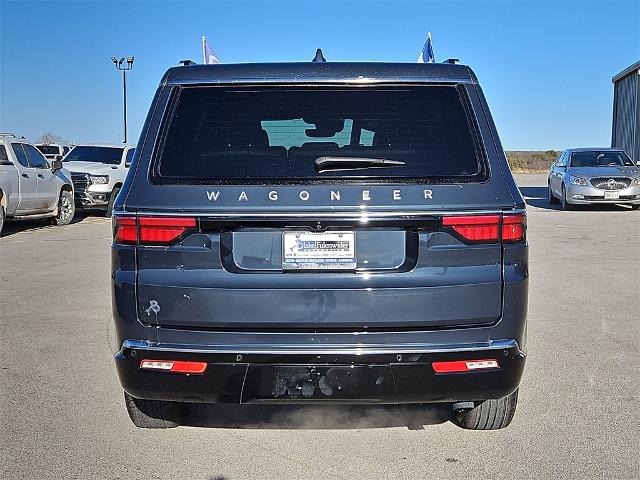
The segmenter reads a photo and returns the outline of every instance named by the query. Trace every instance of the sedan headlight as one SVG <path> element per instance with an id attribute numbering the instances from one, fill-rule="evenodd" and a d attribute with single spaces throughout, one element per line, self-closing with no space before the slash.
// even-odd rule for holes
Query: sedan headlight
<path id="1" fill-rule="evenodd" d="M 109 176 L 105 175 L 100 175 L 98 176 L 94 175 L 90 175 L 90 180 L 92 184 L 108 184 L 109 182 Z"/>
<path id="2" fill-rule="evenodd" d="M 640 176 L 634 178 L 632 184 L 635 185 L 640 185 Z"/>
<path id="3" fill-rule="evenodd" d="M 587 186 L 587 180 L 579 177 L 575 177 L 571 175 L 570 176 L 570 183 L 573 185 Z"/>

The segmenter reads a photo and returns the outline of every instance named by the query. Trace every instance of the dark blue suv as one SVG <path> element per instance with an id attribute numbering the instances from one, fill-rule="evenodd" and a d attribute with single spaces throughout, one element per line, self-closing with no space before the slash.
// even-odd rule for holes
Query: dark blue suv
<path id="1" fill-rule="evenodd" d="M 495 429 L 507 426 L 513 417 L 525 359 L 528 270 L 525 205 L 509 169 L 485 99 L 472 69 L 460 64 L 329 63 L 288 63 L 172 67 L 164 76 L 151 105 L 128 177 L 116 202 L 113 217 L 112 275 L 113 309 L 120 349 L 115 360 L 130 417 L 138 427 L 159 428 L 180 425 L 191 403 L 440 403 L 450 405 L 459 424 L 467 429 Z"/>

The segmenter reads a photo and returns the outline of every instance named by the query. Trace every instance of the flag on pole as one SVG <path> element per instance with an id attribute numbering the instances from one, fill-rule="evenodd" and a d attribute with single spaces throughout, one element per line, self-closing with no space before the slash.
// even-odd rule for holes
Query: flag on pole
<path id="1" fill-rule="evenodd" d="M 214 49 L 210 47 L 206 40 L 206 36 L 202 36 L 203 61 L 204 64 L 219 64 L 221 63 Z"/>
<path id="2" fill-rule="evenodd" d="M 432 44 L 431 34 L 429 31 L 427 39 L 419 56 L 416 63 L 435 63 L 435 57 Z"/>

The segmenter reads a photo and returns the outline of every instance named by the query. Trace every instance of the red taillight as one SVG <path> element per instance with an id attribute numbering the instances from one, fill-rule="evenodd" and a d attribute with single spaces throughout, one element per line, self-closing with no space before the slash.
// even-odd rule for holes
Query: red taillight
<path id="1" fill-rule="evenodd" d="M 502 217 L 499 215 L 479 215 L 457 216 L 445 216 L 442 220 L 442 225 L 450 228 L 460 236 L 466 240 L 474 242 L 498 242 L 501 238 L 503 242 L 516 242 L 525 240 L 526 234 L 526 214 L 522 213 L 516 214 L 506 214 Z"/>
<path id="2" fill-rule="evenodd" d="M 499 369 L 499 365 L 497 359 L 483 359 L 479 360 L 469 360 L 453 361 L 433 362 L 432 367 L 436 373 L 452 373 L 467 372 L 481 370 Z"/>
<path id="3" fill-rule="evenodd" d="M 141 217 L 138 219 L 139 229 L 139 239 L 141 244 L 168 244 L 175 240 L 189 229 L 195 227 L 196 223 L 195 218 L 183 217 Z"/>
<path id="4" fill-rule="evenodd" d="M 129 244 L 134 244 L 138 243 L 146 245 L 166 245 L 176 240 L 186 232 L 196 226 L 196 219 L 192 217 L 114 217 L 114 243 Z"/>
<path id="5" fill-rule="evenodd" d="M 127 244 L 136 244 L 137 240 L 137 226 L 135 217 L 114 217 L 113 224 L 114 222 L 114 243 Z"/>
<path id="6" fill-rule="evenodd" d="M 140 362 L 140 369 L 162 371 L 174 373 L 195 374 L 203 374 L 207 367 L 207 363 L 205 362 L 182 361 L 166 360 L 155 360 L 145 359 Z"/>
<path id="7" fill-rule="evenodd" d="M 526 236 L 526 214 L 522 213 L 517 214 L 507 215 L 503 216 L 502 235 L 503 242 L 516 242 L 525 240 Z"/>
<path id="8" fill-rule="evenodd" d="M 453 229 L 457 233 L 465 239 L 471 241 L 485 241 L 487 242 L 499 240 L 499 233 L 500 215 L 475 215 L 473 216 L 447 216 L 443 217 L 442 224 Z"/>

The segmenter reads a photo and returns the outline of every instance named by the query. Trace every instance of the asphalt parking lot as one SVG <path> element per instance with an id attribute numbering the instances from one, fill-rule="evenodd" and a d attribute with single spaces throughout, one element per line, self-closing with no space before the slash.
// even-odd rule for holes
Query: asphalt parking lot
<path id="1" fill-rule="evenodd" d="M 137 430 L 128 419 L 112 360 L 114 350 L 109 283 L 110 220 L 89 214 L 68 227 L 52 227 L 43 222 L 7 225 L 0 243 L 0 372 L 1 392 L 0 448 L 1 478 L 117 478 L 231 480 L 250 478 L 323 479 L 390 479 L 637 478 L 640 467 L 640 248 L 640 212 L 621 207 L 591 208 L 567 213 L 547 206 L 544 175 L 526 175 L 517 177 L 529 206 L 529 236 L 531 248 L 528 361 L 515 420 L 505 431 L 473 432 L 457 428 L 436 409 L 403 408 L 298 408 L 194 407 L 185 427 L 163 431 Z"/>

